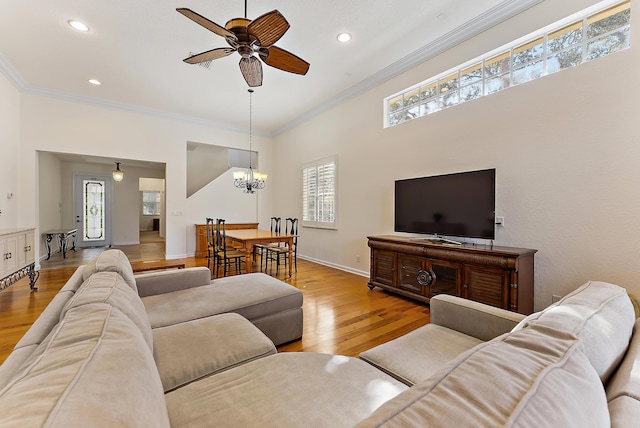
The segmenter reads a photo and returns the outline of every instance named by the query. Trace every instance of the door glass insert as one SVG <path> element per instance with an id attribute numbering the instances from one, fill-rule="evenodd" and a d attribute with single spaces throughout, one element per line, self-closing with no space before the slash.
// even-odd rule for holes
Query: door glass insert
<path id="1" fill-rule="evenodd" d="M 430 295 L 433 296 L 440 294 L 457 295 L 457 289 L 459 269 L 455 267 L 437 264 L 432 264 L 430 269 L 434 272 L 436 280 L 431 284 Z"/>
<path id="2" fill-rule="evenodd" d="M 83 241 L 95 241 L 104 239 L 105 228 L 105 181 L 93 180 L 83 180 Z"/>

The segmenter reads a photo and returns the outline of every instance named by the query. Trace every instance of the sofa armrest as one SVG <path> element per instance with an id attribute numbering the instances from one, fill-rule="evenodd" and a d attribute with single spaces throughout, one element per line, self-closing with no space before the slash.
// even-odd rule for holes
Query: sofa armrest
<path id="1" fill-rule="evenodd" d="M 135 275 L 136 283 L 140 297 L 144 297 L 161 294 L 211 284 L 211 271 L 205 267 L 190 268 L 155 272 Z"/>
<path id="2" fill-rule="evenodd" d="M 430 322 L 462 333 L 484 341 L 490 340 L 504 333 L 511 331 L 526 316 L 521 314 L 454 296 L 442 294 L 430 298 Z"/>

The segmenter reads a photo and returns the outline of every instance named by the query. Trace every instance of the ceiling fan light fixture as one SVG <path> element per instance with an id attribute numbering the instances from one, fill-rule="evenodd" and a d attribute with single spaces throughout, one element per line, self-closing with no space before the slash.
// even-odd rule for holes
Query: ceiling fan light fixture
<path id="1" fill-rule="evenodd" d="M 264 14 L 253 20 L 248 19 L 246 15 L 247 9 L 245 0 L 245 18 L 234 18 L 228 21 L 224 27 L 187 8 L 176 8 L 177 11 L 189 19 L 217 35 L 223 37 L 230 46 L 226 48 L 216 48 L 190 56 L 182 61 L 189 64 L 197 64 L 222 58 L 236 52 L 241 56 L 240 67 L 241 73 L 249 87 L 262 86 L 262 62 L 277 69 L 294 74 L 305 75 L 310 67 L 309 63 L 293 54 L 274 45 L 289 29 L 290 25 L 284 16 L 277 10 L 273 10 Z"/>
<path id="2" fill-rule="evenodd" d="M 352 36 L 350 33 L 346 32 L 341 32 L 336 37 L 339 42 L 343 43 L 347 43 L 352 40 Z"/>
<path id="3" fill-rule="evenodd" d="M 82 22 L 75 20 L 71 20 L 67 21 L 69 25 L 70 26 L 74 29 L 81 32 L 87 32 L 89 31 L 89 27 L 85 24 Z"/>

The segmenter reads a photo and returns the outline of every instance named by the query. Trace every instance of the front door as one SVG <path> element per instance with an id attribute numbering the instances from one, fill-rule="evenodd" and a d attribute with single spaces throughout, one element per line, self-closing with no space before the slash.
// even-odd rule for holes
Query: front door
<path id="1" fill-rule="evenodd" d="M 77 231 L 76 247 L 98 247 L 111 246 L 111 213 L 113 182 L 111 176 L 97 176 L 74 174 L 74 223 Z"/>

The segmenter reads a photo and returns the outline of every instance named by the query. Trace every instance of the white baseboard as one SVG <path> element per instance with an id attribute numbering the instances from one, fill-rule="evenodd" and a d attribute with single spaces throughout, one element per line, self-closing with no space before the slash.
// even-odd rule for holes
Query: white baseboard
<path id="1" fill-rule="evenodd" d="M 326 266 L 334 268 L 368 278 L 370 273 L 367 271 L 360 270 L 349 267 L 313 258 L 305 256 L 299 254 L 298 257 L 302 259 Z"/>

